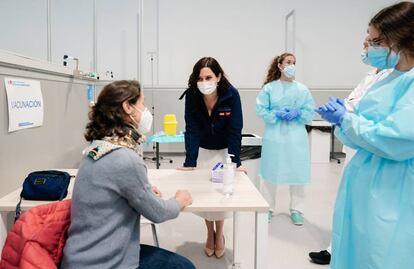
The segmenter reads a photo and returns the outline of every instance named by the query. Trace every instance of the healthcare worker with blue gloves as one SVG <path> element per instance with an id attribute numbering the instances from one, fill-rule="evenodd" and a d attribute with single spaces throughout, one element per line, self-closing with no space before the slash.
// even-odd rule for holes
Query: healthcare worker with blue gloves
<path id="1" fill-rule="evenodd" d="M 310 158 L 308 136 L 304 125 L 314 118 L 314 102 L 310 92 L 306 86 L 294 80 L 296 60 L 294 54 L 284 53 L 274 59 L 270 66 L 265 84 L 256 99 L 256 114 L 263 119 L 266 125 L 263 139 L 261 161 L 259 174 L 261 178 L 260 191 L 270 205 L 269 220 L 270 221 L 275 205 L 276 185 L 281 184 L 289 184 L 291 198 L 290 207 L 291 219 L 294 225 L 303 225 L 304 185 L 310 183 Z"/>
<path id="2" fill-rule="evenodd" d="M 355 113 L 347 113 L 342 101 L 332 97 L 329 102 L 316 110 L 326 120 L 337 125 L 336 135 L 344 144 L 358 151 L 346 167 L 338 194 L 334 213 L 332 254 L 331 269 L 379 269 L 414 268 L 414 257 L 412 253 L 414 248 L 414 129 L 413 125 L 414 105 L 414 2 L 401 2 L 382 10 L 371 19 L 368 30 L 369 47 L 367 56 L 370 64 L 381 69 L 396 68 L 390 75 L 374 84 L 356 108 Z"/>
<path id="3" fill-rule="evenodd" d="M 389 69 L 381 70 L 376 68 L 370 71 L 366 75 L 357 86 L 344 101 L 347 112 L 353 113 L 355 109 L 366 93 L 370 90 L 372 85 L 388 76 L 394 69 Z M 309 255 L 310 258 L 313 263 L 324 265 L 330 263 L 331 257 L 331 242 L 326 249 L 316 252 L 310 252 Z M 345 169 L 347 165 L 352 158 L 356 153 L 355 149 L 353 149 L 344 145 L 343 152 L 347 154 L 343 165 L 343 169 Z M 365 64 L 370 65 L 367 58 L 368 43 L 365 39 L 363 50 L 361 54 L 361 59 Z"/>

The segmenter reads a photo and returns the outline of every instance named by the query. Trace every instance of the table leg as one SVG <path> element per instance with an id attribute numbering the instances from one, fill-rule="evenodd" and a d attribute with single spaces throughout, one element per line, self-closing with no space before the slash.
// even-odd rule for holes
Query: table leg
<path id="1" fill-rule="evenodd" d="M 334 146 L 335 138 L 334 132 L 335 134 L 335 126 L 336 125 L 332 124 L 331 131 L 331 138 L 330 155 L 330 160 L 332 159 L 337 161 L 338 164 L 342 163 L 341 162 L 341 160 L 339 158 L 335 157 L 335 150 Z"/>
<path id="2" fill-rule="evenodd" d="M 268 242 L 268 225 L 267 212 L 256 212 L 255 215 L 255 269 L 266 269 L 267 267 L 267 258 L 266 260 L 267 255 L 266 254 Z"/>
<path id="3" fill-rule="evenodd" d="M 159 169 L 160 165 L 160 159 L 159 148 L 159 144 L 160 143 L 156 142 L 156 169 Z"/>
<path id="4" fill-rule="evenodd" d="M 232 267 L 233 269 L 237 269 L 240 268 L 240 256 L 238 250 L 237 243 L 238 245 L 238 236 L 240 235 L 239 230 L 240 230 L 239 223 L 239 213 L 237 212 L 233 212 L 233 262 Z"/>

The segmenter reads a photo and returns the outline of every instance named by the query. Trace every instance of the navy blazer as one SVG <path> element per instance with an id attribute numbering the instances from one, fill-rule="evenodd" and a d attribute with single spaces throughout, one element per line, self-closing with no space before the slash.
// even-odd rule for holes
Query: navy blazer
<path id="1" fill-rule="evenodd" d="M 185 98 L 185 120 L 186 124 L 185 137 L 186 157 L 184 167 L 196 167 L 199 147 L 206 149 L 212 149 L 217 150 L 227 148 L 229 153 L 235 156 L 232 161 L 237 164 L 237 167 L 241 165 L 240 157 L 241 143 L 241 133 L 243 126 L 242 110 L 240 96 L 237 90 L 232 86 L 220 96 L 219 95 L 217 102 L 212 111 L 211 116 L 209 116 L 207 108 L 205 104 L 201 93 L 197 90 L 195 91 L 187 90 Z"/>

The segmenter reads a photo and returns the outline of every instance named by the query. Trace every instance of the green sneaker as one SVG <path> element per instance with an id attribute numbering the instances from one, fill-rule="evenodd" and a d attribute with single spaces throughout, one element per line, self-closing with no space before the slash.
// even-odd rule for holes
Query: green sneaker
<path id="1" fill-rule="evenodd" d="M 270 211 L 269 209 L 268 214 L 268 221 L 270 222 L 273 217 L 273 211 Z"/>
<path id="2" fill-rule="evenodd" d="M 291 219 L 293 224 L 296 225 L 300 226 L 303 225 L 304 221 L 303 215 L 300 212 L 294 211 L 291 214 Z"/>

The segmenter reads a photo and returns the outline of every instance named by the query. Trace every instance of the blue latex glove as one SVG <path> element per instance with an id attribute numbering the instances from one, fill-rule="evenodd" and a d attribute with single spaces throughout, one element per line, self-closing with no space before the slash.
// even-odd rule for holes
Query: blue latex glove
<path id="1" fill-rule="evenodd" d="M 276 118 L 279 120 L 285 120 L 285 119 L 287 112 L 285 111 L 277 111 L 276 114 Z"/>
<path id="2" fill-rule="evenodd" d="M 284 118 L 284 120 L 289 121 L 290 121 L 300 116 L 301 115 L 301 111 L 298 109 L 294 108 L 288 109 L 290 108 L 286 108 L 285 110 L 287 113 Z"/>
<path id="3" fill-rule="evenodd" d="M 343 119 L 343 117 L 346 112 L 347 111 L 344 103 L 341 99 L 333 97 L 330 97 L 329 102 L 324 105 L 320 106 L 318 109 L 314 110 L 323 117 L 322 118 L 331 123 L 338 125 L 340 125 Z"/>
<path id="4" fill-rule="evenodd" d="M 336 111 L 336 108 L 334 106 L 335 102 L 337 104 L 339 104 L 345 108 L 346 110 L 345 104 L 343 100 L 336 97 L 330 97 L 328 102 L 325 104 L 321 106 L 317 109 L 315 110 L 316 112 L 320 111 L 324 112 L 329 111 Z"/>
<path id="5" fill-rule="evenodd" d="M 325 104 L 321 106 L 317 109 L 315 111 L 319 113 L 319 111 L 323 112 L 330 111 L 336 111 L 336 107 L 335 109 L 334 104 L 335 103 L 342 105 L 346 109 L 345 104 L 343 100 L 336 97 L 330 97 L 328 102 Z"/>

